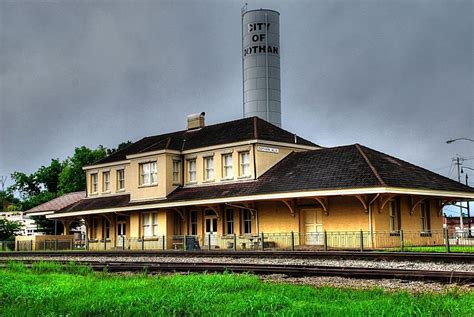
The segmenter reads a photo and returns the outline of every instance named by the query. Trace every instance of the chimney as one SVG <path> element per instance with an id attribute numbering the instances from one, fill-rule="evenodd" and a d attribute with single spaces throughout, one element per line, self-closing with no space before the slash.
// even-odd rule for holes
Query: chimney
<path id="1" fill-rule="evenodd" d="M 187 129 L 190 130 L 202 128 L 206 127 L 205 126 L 205 112 L 201 112 L 200 114 L 192 114 L 188 115 L 187 120 Z"/>

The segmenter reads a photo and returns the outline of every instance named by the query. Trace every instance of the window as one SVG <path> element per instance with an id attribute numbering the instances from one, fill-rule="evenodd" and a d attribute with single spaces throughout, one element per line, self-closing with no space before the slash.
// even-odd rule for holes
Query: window
<path id="1" fill-rule="evenodd" d="M 192 210 L 191 212 L 190 210 L 190 234 L 193 235 L 197 235 L 197 212 L 196 210 Z"/>
<path id="2" fill-rule="evenodd" d="M 232 208 L 228 208 L 227 210 L 226 208 L 226 234 L 234 234 L 234 218 L 233 210 Z"/>
<path id="3" fill-rule="evenodd" d="M 214 178 L 214 170 L 213 161 L 213 157 L 206 157 L 205 159 L 204 157 L 205 173 L 205 180 L 213 180 Z"/>
<path id="4" fill-rule="evenodd" d="M 194 159 L 190 160 L 188 160 L 188 182 L 196 182 L 196 160 Z"/>
<path id="5" fill-rule="evenodd" d="M 248 151 L 244 152 L 240 152 L 239 154 L 240 168 L 240 176 L 250 176 L 250 156 Z"/>
<path id="6" fill-rule="evenodd" d="M 180 178 L 180 169 L 181 161 L 177 160 L 173 160 L 173 184 L 179 184 L 181 183 Z"/>
<path id="7" fill-rule="evenodd" d="M 244 234 L 250 234 L 252 231 L 252 225 L 251 214 L 250 210 L 243 210 L 243 224 Z"/>
<path id="8" fill-rule="evenodd" d="M 158 236 L 158 213 L 152 213 L 152 232 L 153 236 Z"/>
<path id="9" fill-rule="evenodd" d="M 233 177 L 232 162 L 232 154 L 226 154 L 222 156 L 223 166 L 223 177 L 224 179 L 228 179 Z"/>
<path id="10" fill-rule="evenodd" d="M 139 165 L 140 173 L 140 185 L 153 185 L 157 184 L 157 166 L 156 162 L 150 162 L 148 163 L 143 163 Z"/>
<path id="11" fill-rule="evenodd" d="M 98 219 L 94 217 L 92 219 L 92 226 L 91 239 L 97 239 L 98 231 Z"/>
<path id="12" fill-rule="evenodd" d="M 104 225 L 105 239 L 110 239 L 110 221 L 106 219 L 104 221 Z"/>
<path id="13" fill-rule="evenodd" d="M 110 191 L 110 172 L 106 171 L 108 172 L 103 172 L 102 177 L 103 177 L 102 184 L 102 190 L 103 192 L 107 192 Z"/>
<path id="14" fill-rule="evenodd" d="M 420 205 L 420 209 L 421 215 L 420 213 L 421 219 L 421 232 L 429 233 L 431 228 L 430 223 L 430 212 L 429 203 L 425 202 L 422 202 Z"/>
<path id="15" fill-rule="evenodd" d="M 396 232 L 400 231 L 401 227 L 400 218 L 400 204 L 398 199 L 394 200 L 391 200 L 390 203 L 389 207 L 390 227 L 390 232 Z"/>
<path id="16" fill-rule="evenodd" d="M 158 235 L 158 213 L 154 212 L 156 213 L 144 213 L 142 214 L 142 218 L 143 236 L 147 237 L 156 236 Z"/>
<path id="17" fill-rule="evenodd" d="M 91 193 L 97 193 L 98 191 L 98 175 L 97 173 L 93 173 L 92 175 L 91 173 Z"/>
<path id="18" fill-rule="evenodd" d="M 125 188 L 125 176 L 124 169 L 119 169 L 121 170 L 117 170 L 117 190 L 124 190 Z"/>

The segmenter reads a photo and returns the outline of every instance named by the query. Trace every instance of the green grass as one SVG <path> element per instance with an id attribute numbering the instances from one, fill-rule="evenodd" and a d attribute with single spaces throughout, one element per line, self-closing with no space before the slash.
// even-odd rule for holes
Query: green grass
<path id="1" fill-rule="evenodd" d="M 0 271 L 0 316 L 203 316 L 263 316 L 270 315 L 293 316 L 474 316 L 474 293 L 462 293 L 455 290 L 446 293 L 413 295 L 404 292 L 386 293 L 380 289 L 366 290 L 353 290 L 266 283 L 251 275 L 206 274 L 155 276 L 139 275 L 122 276 L 104 273 L 95 273 L 86 268 L 73 264 L 63 267 L 57 264 L 44 263 L 28 270 L 21 263 L 10 263 L 7 268 Z"/>
<path id="2" fill-rule="evenodd" d="M 446 253 L 446 247 L 444 246 L 405 246 L 403 250 L 405 252 L 411 252 L 440 253 Z M 472 246 L 465 246 L 454 245 L 450 246 L 450 252 L 455 253 L 474 253 L 474 245 Z M 400 251 L 400 248 L 391 248 L 390 249 L 386 249 L 383 251 Z"/>

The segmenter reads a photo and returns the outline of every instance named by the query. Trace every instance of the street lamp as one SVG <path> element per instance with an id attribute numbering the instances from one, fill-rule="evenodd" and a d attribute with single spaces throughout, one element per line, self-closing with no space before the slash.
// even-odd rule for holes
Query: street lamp
<path id="1" fill-rule="evenodd" d="M 458 138 L 454 139 L 451 139 L 445 142 L 448 144 L 452 143 L 459 140 L 464 140 L 472 142 L 474 142 L 474 139 L 466 138 Z"/>

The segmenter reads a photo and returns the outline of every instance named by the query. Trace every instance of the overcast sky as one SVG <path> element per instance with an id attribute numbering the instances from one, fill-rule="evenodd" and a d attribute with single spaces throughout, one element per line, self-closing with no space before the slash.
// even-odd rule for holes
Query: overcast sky
<path id="1" fill-rule="evenodd" d="M 65 159 L 78 146 L 95 147 L 99 144 L 114 148 L 119 142 L 186 128 L 186 114 L 205 111 L 208 125 L 242 117 L 242 101 L 240 9 L 244 2 L 232 1 L 0 1 L 0 175 L 9 175 L 14 171 L 33 172 L 53 158 Z M 474 138 L 474 104 L 473 1 L 348 1 L 314 1 L 249 1 L 248 9 L 271 8 L 281 12 L 282 119 L 284 128 L 324 146 L 359 143 L 422 166 L 446 176 L 455 177 L 450 159 L 457 154 L 474 159 L 474 143 L 461 141 L 448 145 L 444 141 L 458 137 Z M 464 165 L 474 168 L 474 160 L 465 160 Z M 471 179 L 474 185 L 474 172 L 470 171 Z"/>

